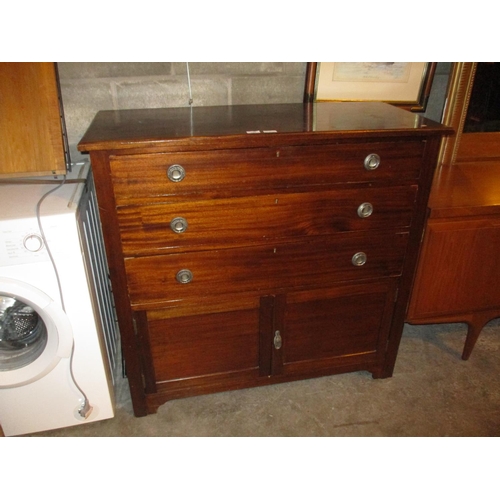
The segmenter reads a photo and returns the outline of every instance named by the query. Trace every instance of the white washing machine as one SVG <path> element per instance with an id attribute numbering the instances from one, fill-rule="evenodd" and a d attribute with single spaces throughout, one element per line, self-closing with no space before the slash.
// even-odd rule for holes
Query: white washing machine
<path id="1" fill-rule="evenodd" d="M 114 416 L 113 378 L 117 367 L 118 336 L 92 181 L 88 164 L 76 164 L 66 178 L 46 178 L 13 184 L 0 184 L 0 423 L 6 436 L 20 435 L 107 419 Z"/>

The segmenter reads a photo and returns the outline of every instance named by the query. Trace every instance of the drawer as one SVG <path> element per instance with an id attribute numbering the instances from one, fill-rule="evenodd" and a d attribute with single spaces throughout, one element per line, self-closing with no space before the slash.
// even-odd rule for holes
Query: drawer
<path id="1" fill-rule="evenodd" d="M 127 204 L 131 198 L 148 198 L 197 193 L 227 196 L 228 191 L 287 188 L 295 186 L 322 185 L 381 181 L 395 179 L 402 181 L 419 177 L 425 142 L 421 140 L 407 140 L 353 144 L 335 144 L 324 146 L 297 146 L 278 148 L 262 148 L 193 152 L 165 153 L 116 156 L 110 156 L 110 165 L 117 205 Z M 374 153 L 380 157 L 380 166 L 365 165 L 365 161 Z"/>
<path id="2" fill-rule="evenodd" d="M 203 296 L 225 295 L 227 301 L 232 294 L 255 291 L 259 295 L 301 287 L 323 287 L 339 282 L 400 275 L 408 239 L 408 233 L 390 233 L 384 232 L 365 235 L 357 233 L 335 237 L 313 237 L 294 242 L 272 245 L 172 254 L 157 256 L 129 258 L 125 260 L 130 300 L 134 306 L 158 302 L 178 301 L 193 298 L 203 300 Z M 367 260 L 363 265 L 363 254 Z"/>
<path id="3" fill-rule="evenodd" d="M 380 230 L 387 228 L 403 228 L 411 225 L 417 186 L 394 186 L 383 188 L 351 189 L 245 197 L 173 203 L 159 203 L 146 205 L 118 207 L 118 215 L 123 249 L 126 256 L 168 253 L 176 249 L 183 250 L 194 247 L 219 248 L 263 243 L 270 240 L 334 234 L 340 232 Z"/>

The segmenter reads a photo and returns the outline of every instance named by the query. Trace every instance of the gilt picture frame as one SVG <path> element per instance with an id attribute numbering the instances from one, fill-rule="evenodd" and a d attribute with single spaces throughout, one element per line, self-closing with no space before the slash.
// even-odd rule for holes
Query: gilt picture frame
<path id="1" fill-rule="evenodd" d="M 442 121 L 443 124 L 451 127 L 455 130 L 455 134 L 443 138 L 439 158 L 439 164 L 450 165 L 456 163 L 459 147 L 461 142 L 468 105 L 473 86 L 477 63 L 469 62 L 454 62 L 451 70 Z M 475 134 L 476 139 L 477 141 L 477 134 Z"/>
<path id="2" fill-rule="evenodd" d="M 316 62 L 307 64 L 306 79 L 306 86 L 304 100 L 308 102 L 333 101 L 383 101 L 416 112 L 423 112 L 426 108 L 437 63 L 417 62 L 366 62 L 346 63 Z"/>

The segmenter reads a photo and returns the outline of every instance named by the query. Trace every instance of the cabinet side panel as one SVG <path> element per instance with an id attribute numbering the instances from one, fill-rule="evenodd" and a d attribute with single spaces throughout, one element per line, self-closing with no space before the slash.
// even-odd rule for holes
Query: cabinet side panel
<path id="1" fill-rule="evenodd" d="M 65 174 L 66 170 L 58 91 L 54 63 L 0 63 L 0 176 L 7 177 L 32 175 Z"/>

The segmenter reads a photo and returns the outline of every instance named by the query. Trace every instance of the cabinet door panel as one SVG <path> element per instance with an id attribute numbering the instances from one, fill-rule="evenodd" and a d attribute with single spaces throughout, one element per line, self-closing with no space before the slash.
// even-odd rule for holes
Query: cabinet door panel
<path id="1" fill-rule="evenodd" d="M 202 246 L 207 247 L 226 247 L 247 245 L 253 242 L 262 242 L 280 239 L 333 234 L 341 232 L 379 230 L 387 227 L 396 228 L 409 227 L 412 219 L 417 186 L 394 186 L 394 187 L 360 189 L 341 189 L 308 193 L 297 193 L 171 203 L 161 203 L 122 207 L 118 209 L 121 237 L 125 255 L 130 256 L 164 253 Z M 183 231 L 177 234 L 170 226 L 170 222 L 183 218 Z M 369 203 L 373 213 L 366 215 L 361 211 Z"/>
<path id="2" fill-rule="evenodd" d="M 384 282 L 361 286 L 343 287 L 318 293 L 317 291 L 288 294 L 284 322 L 282 329 L 284 373 L 295 373 L 302 370 L 309 370 L 315 367 L 320 369 L 335 364 L 348 363 L 357 356 L 358 361 L 364 358 L 374 359 L 383 356 L 387 339 L 395 296 L 396 285 L 394 279 Z"/>
<path id="3" fill-rule="evenodd" d="M 259 363 L 259 309 L 247 310 L 150 320 L 148 325 L 152 359 L 157 382 L 207 376 L 229 372 L 240 372 L 258 369 Z"/>

